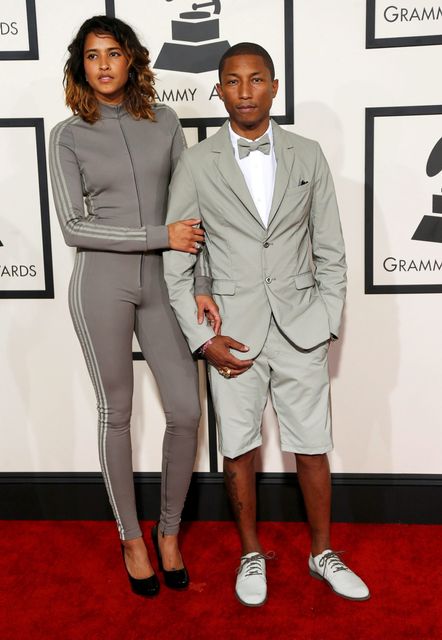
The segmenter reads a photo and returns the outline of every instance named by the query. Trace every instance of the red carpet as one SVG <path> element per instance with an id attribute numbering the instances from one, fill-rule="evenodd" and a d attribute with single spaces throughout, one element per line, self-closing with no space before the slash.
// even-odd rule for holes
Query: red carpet
<path id="1" fill-rule="evenodd" d="M 336 549 L 348 550 L 344 558 L 368 583 L 372 591 L 371 601 L 357 603 L 338 598 L 324 583 L 310 578 L 307 570 L 308 538 L 306 525 L 298 523 L 259 523 L 264 549 L 277 551 L 277 559 L 268 563 L 269 600 L 262 608 L 246 608 L 236 601 L 233 588 L 239 550 L 233 522 L 202 522 L 183 525 L 182 548 L 192 579 L 190 590 L 183 593 L 172 592 L 163 587 L 158 598 L 147 601 L 131 594 L 124 571 L 114 524 L 110 522 L 1 522 L 0 526 L 0 640 L 7 640 L 163 640 L 244 640 L 292 639 L 297 640 L 438 640 L 442 638 L 442 571 L 438 560 L 441 527 L 416 525 L 333 525 L 333 541 Z M 150 523 L 144 523 L 146 534 Z"/>

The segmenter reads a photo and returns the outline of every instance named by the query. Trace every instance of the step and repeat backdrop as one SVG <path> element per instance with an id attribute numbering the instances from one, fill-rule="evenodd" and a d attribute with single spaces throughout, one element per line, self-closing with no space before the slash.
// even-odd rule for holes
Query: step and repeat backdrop
<path id="1" fill-rule="evenodd" d="M 223 106 L 214 91 L 218 58 L 228 46 L 244 40 L 261 43 L 272 55 L 281 87 L 272 112 L 278 122 L 299 134 L 319 140 L 332 168 L 340 206 L 349 267 L 348 299 L 341 339 L 330 347 L 335 450 L 330 457 L 334 473 L 442 474 L 442 330 L 442 105 L 440 82 L 442 59 L 442 3 L 429 0 L 313 0 L 220 0 L 196 2 L 188 0 L 0 0 L 0 328 L 1 472 L 85 472 L 98 470 L 95 399 L 68 311 L 67 290 L 75 252 L 64 244 L 54 210 L 47 170 L 47 147 L 50 128 L 70 115 L 63 103 L 62 72 L 67 46 L 85 18 L 99 14 L 116 15 L 131 24 L 149 49 L 157 77 L 157 98 L 177 110 L 190 146 L 215 131 L 224 119 Z M 162 437 L 165 424 L 156 385 L 134 342 L 135 387 L 133 417 L 134 465 L 139 472 L 160 471 Z M 200 365 L 203 411 L 196 471 L 220 471 L 204 368 Z M 294 471 L 293 456 L 280 454 L 277 423 L 270 403 L 265 412 L 260 468 L 267 472 Z"/>

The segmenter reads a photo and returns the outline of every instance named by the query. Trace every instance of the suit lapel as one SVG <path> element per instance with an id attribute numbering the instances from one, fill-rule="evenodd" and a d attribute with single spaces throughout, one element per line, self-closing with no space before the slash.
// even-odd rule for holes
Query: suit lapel
<path id="1" fill-rule="evenodd" d="M 278 211 L 286 191 L 295 158 L 295 153 L 292 142 L 288 141 L 284 134 L 284 130 L 276 123 L 272 119 L 272 128 L 275 154 L 277 163 L 274 192 L 272 202 L 268 223 L 269 228 Z"/>
<path id="2" fill-rule="evenodd" d="M 226 183 L 248 211 L 256 220 L 263 229 L 264 227 L 240 168 L 239 167 L 234 154 L 228 128 L 228 121 L 226 121 L 218 133 L 213 136 L 212 151 L 219 155 L 218 168 Z"/>

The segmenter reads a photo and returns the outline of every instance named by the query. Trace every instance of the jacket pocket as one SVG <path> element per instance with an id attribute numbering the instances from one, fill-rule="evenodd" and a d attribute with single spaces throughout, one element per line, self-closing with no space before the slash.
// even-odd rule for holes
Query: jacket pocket
<path id="1" fill-rule="evenodd" d="M 294 276 L 295 285 L 297 289 L 303 289 L 315 286 L 315 281 L 313 273 L 309 271 Z"/>
<path id="2" fill-rule="evenodd" d="M 311 186 L 309 182 L 305 183 L 307 184 L 301 185 L 297 185 L 299 186 L 293 185 L 287 187 L 286 193 L 285 195 L 287 196 L 299 194 L 310 190 Z"/>
<path id="3" fill-rule="evenodd" d="M 213 279 L 212 286 L 212 293 L 220 295 L 234 295 L 236 287 L 235 282 L 231 280 L 223 279 Z"/>

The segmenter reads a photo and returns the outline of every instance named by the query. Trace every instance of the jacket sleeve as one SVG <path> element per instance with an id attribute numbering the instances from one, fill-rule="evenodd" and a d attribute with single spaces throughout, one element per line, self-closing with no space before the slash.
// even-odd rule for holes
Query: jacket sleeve
<path id="1" fill-rule="evenodd" d="M 211 295 L 212 280 L 210 272 L 205 246 L 202 251 L 197 256 L 194 274 L 194 295 Z M 183 130 L 176 114 L 174 113 L 176 121 L 176 126 L 171 147 L 171 162 L 172 172 L 174 171 L 182 152 L 187 148 L 187 145 Z M 197 217 L 195 210 L 190 217 Z"/>
<path id="2" fill-rule="evenodd" d="M 215 336 L 214 331 L 205 323 L 199 325 L 197 319 L 197 309 L 194 297 L 194 275 L 196 260 L 196 255 L 173 250 L 163 252 L 164 274 L 169 293 L 170 301 L 182 330 L 189 344 L 190 350 L 194 352 L 209 339 Z M 179 160 L 170 185 L 167 224 L 188 218 L 200 216 L 200 211 L 197 190 L 187 157 L 187 152 L 183 152 Z M 207 268 L 207 264 L 201 262 L 200 269 Z M 209 278 L 207 271 L 200 277 Z"/>
<path id="3" fill-rule="evenodd" d="M 328 314 L 330 331 L 333 336 L 338 336 L 346 293 L 346 266 L 344 242 L 333 181 L 327 162 L 318 143 L 317 143 L 315 174 L 313 188 L 312 203 L 309 222 L 313 261 L 315 266 L 315 278 Z"/>
<path id="4" fill-rule="evenodd" d="M 72 133 L 68 122 L 59 123 L 52 131 L 50 138 L 49 163 L 52 187 L 57 214 L 65 241 L 67 245 L 87 249 L 120 252 L 144 252 L 148 250 L 168 248 L 168 236 L 167 227 L 148 225 L 137 228 L 130 228 L 108 225 L 97 224 L 93 215 L 85 216 L 84 205 L 84 199 L 87 195 L 84 191 Z"/>

